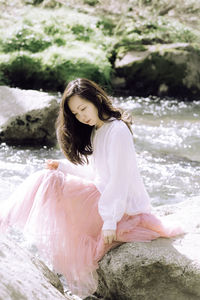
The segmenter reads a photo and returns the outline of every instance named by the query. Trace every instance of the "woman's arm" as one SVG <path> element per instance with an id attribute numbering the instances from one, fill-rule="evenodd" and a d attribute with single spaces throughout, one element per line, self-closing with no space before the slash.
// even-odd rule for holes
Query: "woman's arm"
<path id="1" fill-rule="evenodd" d="M 133 142 L 133 138 L 128 128 L 124 123 L 120 122 L 119 126 L 115 127 L 109 134 L 107 149 L 107 161 L 109 173 L 109 179 L 104 190 L 101 195 L 98 206 L 100 214 L 104 222 L 102 230 L 116 230 L 116 226 L 118 221 L 120 221 L 126 210 L 129 187 L 130 187 L 130 181 L 132 177 L 132 169 L 135 167 L 133 163 L 135 156 L 135 152 Z"/>
<path id="2" fill-rule="evenodd" d="M 49 169 L 51 169 L 51 167 L 57 169 L 67 175 L 68 174 L 69 174 L 81 177 L 89 180 L 93 180 L 94 178 L 94 173 L 93 168 L 89 162 L 89 164 L 81 165 L 76 165 L 70 162 L 69 160 L 65 159 L 60 159 L 62 160 L 53 161 L 55 160 L 50 161 L 49 165 Z"/>

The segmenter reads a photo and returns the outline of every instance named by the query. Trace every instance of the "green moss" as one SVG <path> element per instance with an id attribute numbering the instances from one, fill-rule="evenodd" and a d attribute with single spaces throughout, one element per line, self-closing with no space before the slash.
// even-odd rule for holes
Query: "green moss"
<path id="1" fill-rule="evenodd" d="M 118 46 L 117 49 L 117 56 L 120 57 L 129 51 L 135 51 L 140 52 L 140 51 L 142 52 L 147 50 L 147 48 L 143 45 L 142 44 L 137 42 L 137 40 L 134 44 L 134 42 L 126 41 L 124 40 L 123 42 L 124 46 Z"/>
<path id="2" fill-rule="evenodd" d="M 84 0 L 84 4 L 87 4 L 91 6 L 95 6 L 101 1 L 97 0 Z"/>
<path id="3" fill-rule="evenodd" d="M 2 44 L 2 50 L 5 52 L 11 52 L 23 50 L 27 50 L 34 53 L 42 51 L 47 48 L 52 44 L 52 40 L 50 39 L 41 32 L 38 30 L 36 30 L 32 27 L 25 25 L 24 25 L 16 31 L 11 37 L 4 40 Z"/>
<path id="4" fill-rule="evenodd" d="M 84 51 L 80 53 L 79 48 L 74 47 L 70 49 L 66 48 L 61 49 L 54 46 L 49 50 L 35 54 L 32 54 L 28 52 L 13 53 L 7 56 L 3 55 L 0 56 L 0 68 L 2 73 L 0 77 L 2 79 L 1 84 L 8 84 L 12 86 L 16 86 L 29 89 L 42 89 L 52 91 L 63 91 L 64 88 L 67 82 L 78 77 L 84 77 L 89 78 L 108 88 L 110 87 L 111 66 L 106 57 L 103 51 L 94 51 L 92 48 L 87 50 L 87 55 Z M 83 44 L 81 48 L 85 48 Z"/>
<path id="5" fill-rule="evenodd" d="M 46 52 L 43 57 L 44 66 L 46 71 L 45 72 L 49 74 L 54 74 L 53 79 L 59 87 L 65 87 L 66 83 L 73 79 L 77 77 L 85 77 L 93 80 L 105 86 L 109 87 L 110 83 L 111 70 L 111 66 L 106 57 L 105 53 L 100 50 L 94 50 L 91 46 L 87 45 L 87 46 L 79 42 L 79 48 L 77 44 L 69 48 L 64 48 L 60 49 L 55 47 L 52 47 L 51 51 Z M 80 48 L 82 50 L 80 53 Z"/>
<path id="6" fill-rule="evenodd" d="M 0 67 L 1 71 L 3 74 L 2 84 L 7 84 L 11 86 L 14 86 L 26 88 L 36 88 L 40 75 L 40 72 L 42 68 L 42 64 L 41 60 L 34 57 L 29 54 L 23 53 L 17 54 L 19 53 L 14 53 L 11 55 L 7 55 L 6 57 L 2 55 L 0 57 Z"/>
<path id="7" fill-rule="evenodd" d="M 171 95 L 180 95 L 185 93 L 183 92 L 188 92 L 186 87 L 185 90 L 182 81 L 185 76 L 187 67 L 185 63 L 177 63 L 170 59 L 168 48 L 162 55 L 157 52 L 153 53 L 142 60 L 135 61 L 131 67 L 128 66 L 118 71 L 118 75 L 126 77 L 127 88 L 139 95 L 147 95 L 152 94 L 157 95 L 159 90 L 160 85 L 163 84 L 169 87 L 168 93 Z M 179 50 L 181 51 L 177 51 L 177 55 L 181 54 L 180 52 L 184 50 Z"/>
<path id="8" fill-rule="evenodd" d="M 98 28 L 106 35 L 112 35 L 114 32 L 114 30 L 116 26 L 115 21 L 114 23 L 113 19 L 103 16 L 96 24 L 97 28 Z"/>
<path id="9" fill-rule="evenodd" d="M 42 3 L 44 1 L 42 0 L 24 0 L 25 4 L 37 5 Z"/>
<path id="10" fill-rule="evenodd" d="M 76 24 L 71 27 L 72 34 L 73 33 L 75 35 L 77 40 L 81 40 L 86 42 L 90 40 L 92 35 L 94 31 L 89 27 L 87 27 L 81 24 Z"/>
<path id="11" fill-rule="evenodd" d="M 161 44 L 181 42 L 191 43 L 200 41 L 200 34 L 191 28 L 171 19 L 168 17 L 159 16 L 153 9 L 159 5 L 164 5 L 165 0 L 154 1 L 152 0 L 134 0 L 135 5 L 130 10 L 130 1 L 127 5 L 127 10 L 122 12 L 121 15 L 109 14 L 105 14 L 105 10 L 97 11 L 100 6 L 108 10 L 109 5 L 103 7 L 103 2 L 98 0 L 83 0 L 80 2 L 88 5 L 80 7 L 82 12 L 69 8 L 71 1 L 68 7 L 63 5 L 62 7 L 54 6 L 54 9 L 47 8 L 46 2 L 53 5 L 59 1 L 53 0 L 42 1 L 38 0 L 21 0 L 23 3 L 30 4 L 21 6 L 19 15 L 6 16 L 0 23 L 0 79 L 2 83 L 25 88 L 30 88 L 50 90 L 58 90 L 62 91 L 65 85 L 68 81 L 77 77 L 87 77 L 96 81 L 105 86 L 109 86 L 112 69 L 111 62 L 114 66 L 115 57 L 122 55 L 128 51 L 145 51 L 148 45 L 159 43 Z M 116 2 L 116 6 L 121 4 Z M 143 12 L 143 8 L 148 9 Z M 153 73 L 148 75 L 150 78 Z"/>
<path id="12" fill-rule="evenodd" d="M 65 8 L 52 10 L 42 9 L 39 10 L 33 6 L 31 11 L 26 12 L 25 16 L 16 24 L 15 29 L 3 35 L 0 41 L 1 56 L 0 65 L 2 72 L 1 76 L 3 83 L 24 88 L 42 89 L 52 91 L 63 90 L 68 81 L 77 77 L 86 77 L 94 80 L 104 86 L 110 87 L 110 78 L 112 70 L 109 60 L 112 41 L 112 37 L 105 37 L 98 25 L 99 18 L 95 17 L 90 17 L 82 13 L 78 13 L 74 11 Z M 37 14 L 37 20 L 32 16 Z M 4 53 L 8 53 L 6 60 Z"/>
<path id="13" fill-rule="evenodd" d="M 64 29 L 61 23 L 57 20 L 53 18 L 52 18 L 48 20 L 44 20 L 40 23 L 42 23 L 44 32 L 45 34 L 50 36 L 54 36 L 58 34 L 61 35 L 61 34 L 65 34 L 67 30 L 65 30 L 69 28 L 70 31 L 70 27 L 68 25 L 63 24 L 64 25 L 65 25 L 65 27 Z"/>
<path id="14" fill-rule="evenodd" d="M 5 52 L 24 51 L 29 51 L 34 53 L 42 51 L 55 44 L 61 46 L 72 43 L 77 40 L 85 42 L 92 42 L 94 46 L 103 48 L 105 51 L 110 50 L 110 46 L 113 42 L 114 38 L 112 35 L 112 28 L 114 28 L 112 21 L 104 18 L 102 21 L 100 17 L 89 16 L 86 14 L 77 12 L 66 8 L 56 9 L 53 11 L 49 9 L 41 9 L 33 7 L 31 10 L 25 11 L 24 19 L 22 16 L 19 22 L 15 24 L 14 31 L 13 28 L 5 33 L 3 26 L 0 29 L 2 40 L 1 47 L 1 51 Z M 35 19 L 35 15 L 37 15 L 37 19 Z"/>
<path id="15" fill-rule="evenodd" d="M 185 26 L 177 21 L 169 21 L 167 18 L 160 17 L 156 18 L 152 18 L 151 20 L 147 20 L 142 18 L 136 21 L 137 22 L 131 21 L 127 22 L 125 26 L 121 28 L 118 33 L 119 41 L 117 45 L 118 47 L 125 46 L 127 51 L 134 49 L 135 45 L 150 45 L 158 43 L 161 44 L 165 44 L 181 42 L 186 43 L 193 43 L 198 41 L 199 36 L 195 33 L 189 27 Z"/>

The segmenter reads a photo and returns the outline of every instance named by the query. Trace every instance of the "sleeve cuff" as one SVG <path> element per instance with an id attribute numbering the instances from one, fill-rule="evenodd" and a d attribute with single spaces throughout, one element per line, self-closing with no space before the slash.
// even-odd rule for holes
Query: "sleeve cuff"
<path id="1" fill-rule="evenodd" d="M 105 221 L 103 225 L 102 230 L 116 230 L 117 225 L 116 221 L 111 221 L 107 220 L 109 221 Z"/>

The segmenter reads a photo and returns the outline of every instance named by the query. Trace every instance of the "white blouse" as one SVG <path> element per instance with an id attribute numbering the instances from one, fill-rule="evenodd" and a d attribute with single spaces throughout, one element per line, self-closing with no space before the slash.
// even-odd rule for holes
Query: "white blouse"
<path id="1" fill-rule="evenodd" d="M 115 230 L 118 221 L 122 218 L 124 214 L 133 215 L 141 213 L 149 213 L 151 209 L 150 199 L 145 188 L 137 166 L 136 158 L 136 154 L 133 141 L 133 136 L 125 123 L 120 120 L 112 119 L 112 121 L 105 123 L 97 130 L 93 129 L 91 137 L 93 152 L 89 165 L 75 165 L 65 159 L 60 161 L 58 169 L 65 173 L 69 173 L 74 175 L 83 177 L 89 180 L 92 180 L 101 194 L 98 205 L 99 213 L 104 221 L 102 230 Z"/>

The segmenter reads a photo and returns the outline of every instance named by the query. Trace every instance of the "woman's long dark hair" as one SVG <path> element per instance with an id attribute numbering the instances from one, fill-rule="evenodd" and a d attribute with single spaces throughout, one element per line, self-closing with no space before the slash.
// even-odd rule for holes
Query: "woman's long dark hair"
<path id="1" fill-rule="evenodd" d="M 57 136 L 58 142 L 64 154 L 72 163 L 77 164 L 83 164 L 88 161 L 88 155 L 91 155 L 93 151 L 91 143 L 91 133 L 94 126 L 89 126 L 78 121 L 74 115 L 70 110 L 68 104 L 69 100 L 72 96 L 76 95 L 93 103 L 96 107 L 98 111 L 98 115 L 99 119 L 107 123 L 111 117 L 124 121 L 132 133 L 130 125 L 131 123 L 130 117 L 119 108 L 115 108 L 105 92 L 94 82 L 90 80 L 82 78 L 78 78 L 68 84 L 64 92 L 60 106 L 58 118 L 56 123 L 57 131 Z"/>

